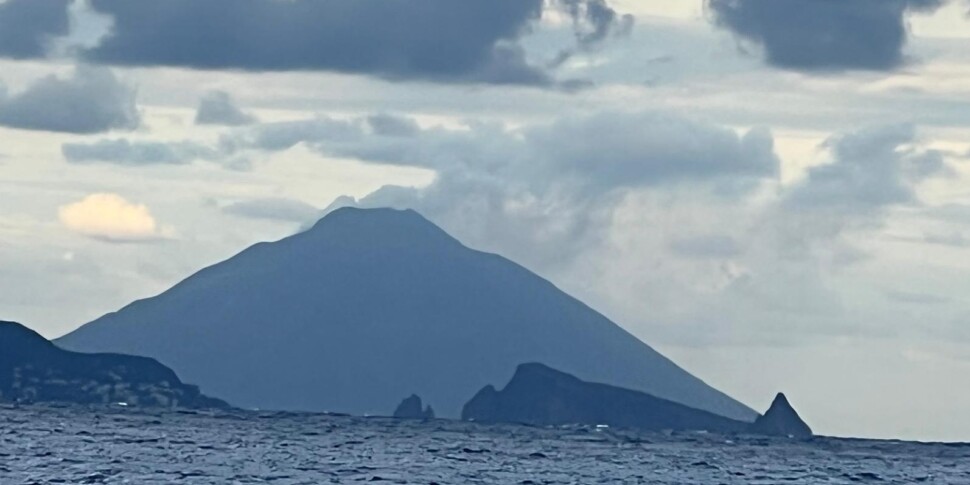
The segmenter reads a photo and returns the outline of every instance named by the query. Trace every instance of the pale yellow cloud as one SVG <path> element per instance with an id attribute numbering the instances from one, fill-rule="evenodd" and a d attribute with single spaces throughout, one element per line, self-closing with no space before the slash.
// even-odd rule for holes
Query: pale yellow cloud
<path id="1" fill-rule="evenodd" d="M 147 206 L 129 202 L 119 195 L 110 193 L 92 194 L 77 202 L 63 206 L 59 210 L 59 221 L 71 231 L 93 238 L 116 242 L 151 241 L 165 239 L 170 232 L 157 223 Z"/>

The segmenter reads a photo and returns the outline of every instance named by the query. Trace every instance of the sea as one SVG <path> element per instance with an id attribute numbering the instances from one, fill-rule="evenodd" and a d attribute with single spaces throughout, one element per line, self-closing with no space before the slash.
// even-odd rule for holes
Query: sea
<path id="1" fill-rule="evenodd" d="M 106 408 L 10 406 L 0 408 L 0 484 L 274 484 L 283 485 L 375 482 L 401 484 L 812 484 L 905 483 L 970 484 L 970 444 L 932 444 L 828 438 L 801 440 L 697 433 L 647 433 L 596 426 L 534 427 L 515 425 L 487 425 L 445 420 L 418 421 L 334 415 L 232 411 L 162 411 L 115 407 Z"/>

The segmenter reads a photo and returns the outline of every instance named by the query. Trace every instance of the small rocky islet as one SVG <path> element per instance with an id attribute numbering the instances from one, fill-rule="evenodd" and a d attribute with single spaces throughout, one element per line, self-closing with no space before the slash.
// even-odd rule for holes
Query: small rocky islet
<path id="1" fill-rule="evenodd" d="M 393 414 L 393 417 L 401 419 L 435 419 L 435 414 L 433 408 L 429 405 L 425 407 L 420 397 L 413 394 L 401 402 Z"/>

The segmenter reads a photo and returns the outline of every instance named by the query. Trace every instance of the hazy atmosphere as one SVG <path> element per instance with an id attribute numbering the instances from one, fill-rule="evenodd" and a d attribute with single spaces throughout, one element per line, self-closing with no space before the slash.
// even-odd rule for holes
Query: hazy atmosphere
<path id="1" fill-rule="evenodd" d="M 706 383 L 756 410 L 766 410 L 776 392 L 784 391 L 819 435 L 967 441 L 970 434 L 970 140 L 970 0 L 467 0 L 335 0 L 324 2 L 260 0 L 0 0 L 0 314 L 54 339 L 138 299 L 152 296 L 257 242 L 277 240 L 308 228 L 332 209 L 342 206 L 412 208 L 470 247 L 500 254 L 535 272 L 598 311 Z"/>

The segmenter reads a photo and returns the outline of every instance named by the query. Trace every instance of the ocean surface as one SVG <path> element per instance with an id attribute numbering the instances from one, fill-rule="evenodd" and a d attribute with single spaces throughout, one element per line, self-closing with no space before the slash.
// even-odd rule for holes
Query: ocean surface
<path id="1" fill-rule="evenodd" d="M 970 484 L 970 445 L 934 444 L 818 438 L 808 441 L 705 434 L 652 434 L 593 427 L 538 428 L 523 426 L 488 426 L 448 421 L 416 421 L 291 413 L 150 411 L 118 408 L 0 407 L 0 484 L 312 484 L 369 482 L 431 484 L 780 484 L 907 483 Z"/>

